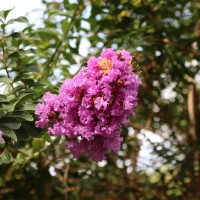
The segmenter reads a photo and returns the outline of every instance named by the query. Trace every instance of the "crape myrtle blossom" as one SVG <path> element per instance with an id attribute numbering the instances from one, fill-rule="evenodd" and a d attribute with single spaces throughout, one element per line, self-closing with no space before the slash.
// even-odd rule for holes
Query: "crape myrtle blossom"
<path id="1" fill-rule="evenodd" d="M 71 79 L 64 82 L 60 88 L 58 95 L 52 94 L 48 91 L 43 97 L 43 103 L 39 103 L 36 108 L 36 115 L 38 115 L 39 119 L 36 123 L 36 127 L 47 128 L 49 133 L 55 136 L 65 135 L 68 139 L 67 146 L 71 151 L 74 157 L 78 157 L 82 154 L 93 159 L 95 161 L 100 161 L 105 159 L 105 154 L 110 150 L 116 153 L 120 148 L 122 140 L 120 136 L 120 128 L 129 123 L 129 114 L 134 115 L 135 114 L 134 110 L 137 105 L 137 99 L 138 89 L 141 82 L 138 76 L 133 71 L 133 67 L 131 63 L 132 57 L 128 51 L 124 50 L 115 51 L 109 48 L 110 49 L 104 49 L 99 57 L 91 57 L 87 63 L 87 67 L 83 68 L 80 72 Z"/>

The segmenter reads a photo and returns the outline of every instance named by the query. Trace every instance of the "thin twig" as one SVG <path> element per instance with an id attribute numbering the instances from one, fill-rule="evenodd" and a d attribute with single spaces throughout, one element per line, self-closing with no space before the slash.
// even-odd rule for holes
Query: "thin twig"
<path id="1" fill-rule="evenodd" d="M 187 48 L 188 46 L 176 43 L 177 42 L 172 42 L 167 38 L 160 39 L 156 38 L 148 38 L 147 41 L 150 42 L 156 42 L 160 43 L 167 44 L 176 48 L 180 50 L 185 53 L 194 55 L 195 56 L 200 56 L 200 52 L 193 49 L 189 49 Z"/>
<path id="2" fill-rule="evenodd" d="M 2 54 L 3 58 L 3 62 L 7 77 L 10 79 L 11 78 L 9 72 L 7 68 L 7 63 L 6 54 L 4 46 L 5 42 L 5 31 L 3 28 L 2 36 L 1 40 L 2 38 L 2 48 L 3 56 Z M 11 86 L 13 90 L 15 89 L 13 85 L 13 83 L 10 83 Z"/>
<path id="3" fill-rule="evenodd" d="M 60 47 L 62 46 L 63 42 L 63 40 L 60 40 L 60 41 L 56 47 L 54 52 L 47 63 L 45 68 L 41 77 L 43 78 L 45 77 L 44 74 L 49 73 L 46 70 L 53 61 L 54 61 L 56 54 L 58 54 L 57 57 L 59 56 L 60 52 Z M 78 11 L 80 5 L 82 1 L 83 0 L 79 0 L 77 4 L 76 9 L 75 9 L 72 17 L 70 22 L 69 23 L 64 33 L 63 34 L 64 36 L 67 35 L 70 30 L 71 27 L 74 22 L 74 20 Z"/>
<path id="4" fill-rule="evenodd" d="M 64 175 L 63 180 L 64 190 L 65 196 L 65 200 L 68 200 L 68 174 L 70 165 L 68 162 L 67 164 Z"/>

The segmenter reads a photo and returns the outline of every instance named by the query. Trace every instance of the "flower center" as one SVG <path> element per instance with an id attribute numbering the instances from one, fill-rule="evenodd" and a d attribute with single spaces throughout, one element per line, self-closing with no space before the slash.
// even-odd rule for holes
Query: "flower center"
<path id="1" fill-rule="evenodd" d="M 106 74 L 110 71 L 112 67 L 112 63 L 111 60 L 104 58 L 106 59 L 102 59 L 98 64 L 100 66 L 103 73 Z"/>

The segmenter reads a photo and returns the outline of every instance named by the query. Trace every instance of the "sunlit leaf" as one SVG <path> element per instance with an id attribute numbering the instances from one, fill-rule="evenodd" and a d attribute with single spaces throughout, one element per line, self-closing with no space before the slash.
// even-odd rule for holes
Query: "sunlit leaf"
<path id="1" fill-rule="evenodd" d="M 19 17 L 15 19 L 14 20 L 14 21 L 24 23 L 28 23 L 28 19 L 26 17 L 22 16 L 20 17 Z"/>
<path id="2" fill-rule="evenodd" d="M 14 8 L 14 6 L 12 9 L 4 10 L 0 11 L 0 17 L 3 17 L 1 18 L 6 19 L 8 15 Z"/>
<path id="3" fill-rule="evenodd" d="M 12 83 L 12 79 L 11 79 L 7 77 L 0 77 L 0 82 L 11 83 Z"/>
<path id="4" fill-rule="evenodd" d="M 6 149 L 0 154 L 0 158 L 2 162 L 2 163 L 7 164 L 9 164 L 10 163 L 12 158 L 11 154 L 8 149 Z"/>

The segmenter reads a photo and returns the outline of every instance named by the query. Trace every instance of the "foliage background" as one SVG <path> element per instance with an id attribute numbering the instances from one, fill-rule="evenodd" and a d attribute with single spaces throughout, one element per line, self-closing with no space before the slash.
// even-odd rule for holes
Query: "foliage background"
<path id="1" fill-rule="evenodd" d="M 199 77 L 200 73 L 199 57 L 200 33 L 200 2 L 192 0 L 169 1 L 159 0 L 122 0 L 52 1 L 42 0 L 45 7 L 42 19 L 42 26 L 37 28 L 24 17 L 11 20 L 5 20 L 11 11 L 4 11 L 0 13 L 1 34 L 0 75 L 1 88 L 3 92 L 0 96 L 0 128 L 4 133 L 4 142 L 0 143 L 0 199 L 110 199 L 151 200 L 186 199 L 196 200 L 200 198 L 200 126 L 198 122 L 200 115 L 200 104 L 198 100 L 200 89 Z M 34 111 L 36 103 L 40 102 L 43 94 L 47 91 L 57 93 L 59 87 L 65 79 L 73 76 L 72 72 L 77 71 L 84 65 L 88 57 L 92 55 L 98 55 L 104 47 L 126 49 L 132 52 L 142 71 L 141 75 L 142 83 L 139 93 L 139 105 L 136 114 L 129 127 L 124 127 L 121 134 L 124 138 L 121 150 L 118 155 L 108 154 L 107 160 L 96 164 L 86 157 L 75 160 L 65 146 L 65 138 L 51 138 L 48 133 L 35 128 L 34 123 L 35 118 Z M 19 32 L 8 30 L 10 25 L 17 22 L 25 23 L 27 27 Z M 144 141 L 152 153 L 142 159 L 141 150 L 144 145 Z M 80 46 L 85 45 L 84 41 L 89 41 L 91 47 L 86 49 L 87 54 L 81 55 Z M 152 142 L 151 138 L 159 138 L 156 142 Z"/>

